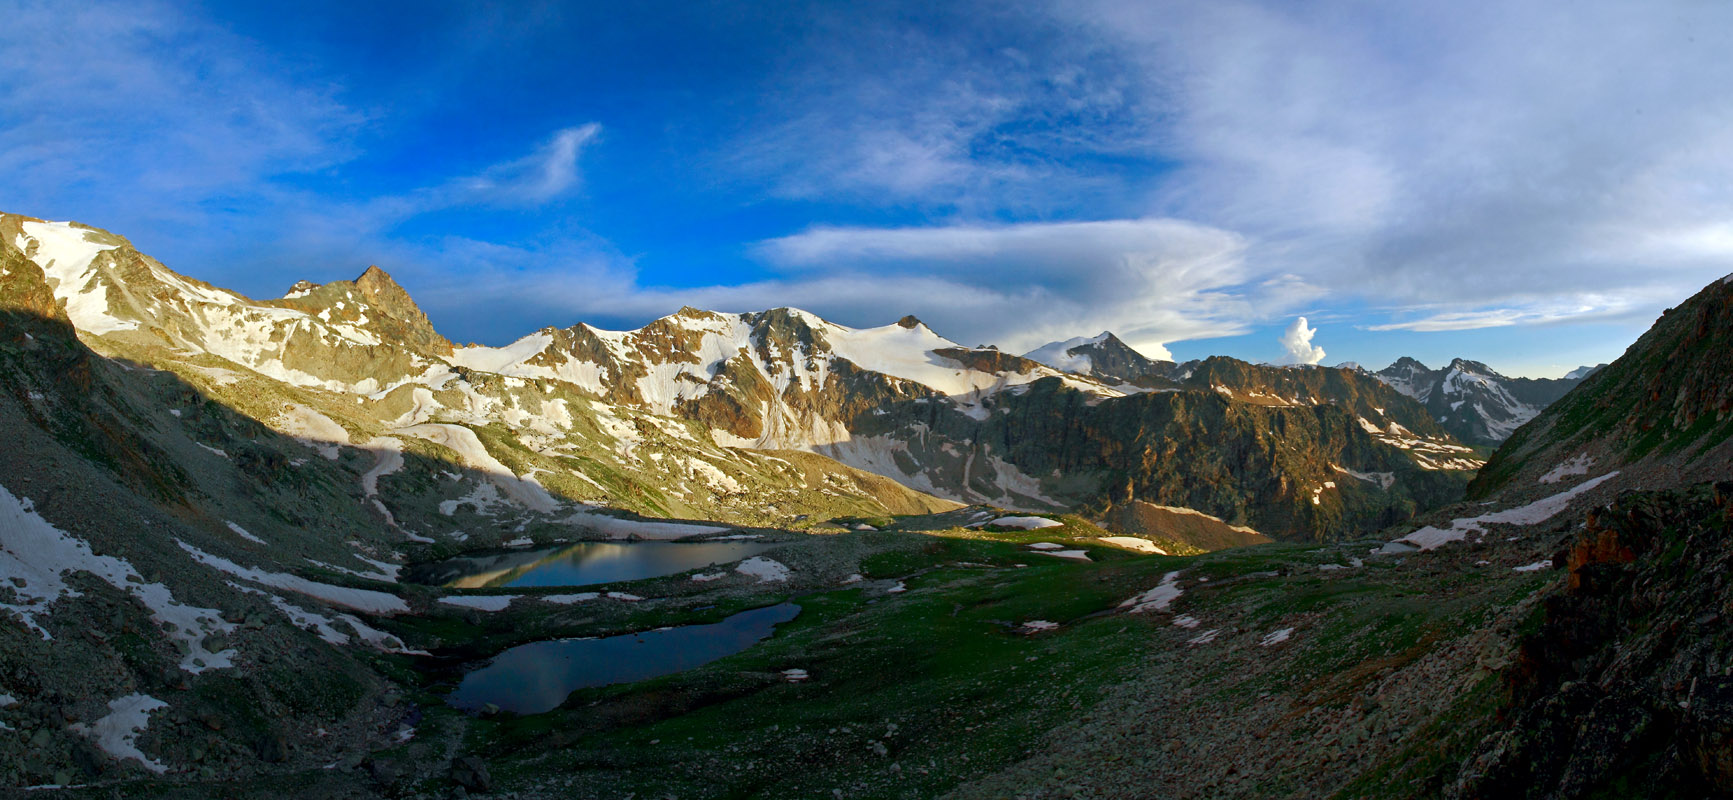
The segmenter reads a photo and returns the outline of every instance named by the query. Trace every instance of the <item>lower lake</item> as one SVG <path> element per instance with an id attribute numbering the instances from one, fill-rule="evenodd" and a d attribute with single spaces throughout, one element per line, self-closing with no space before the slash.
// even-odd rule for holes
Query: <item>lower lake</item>
<path id="1" fill-rule="evenodd" d="M 456 708 L 473 711 L 492 704 L 503 710 L 523 714 L 541 713 L 558 707 L 574 690 L 637 681 L 691 669 L 742 651 L 773 634 L 776 625 L 795 619 L 801 609 L 792 602 L 741 612 L 714 624 L 692 625 L 593 639 L 567 639 L 530 643 L 506 650 L 466 676 L 446 701 Z"/>

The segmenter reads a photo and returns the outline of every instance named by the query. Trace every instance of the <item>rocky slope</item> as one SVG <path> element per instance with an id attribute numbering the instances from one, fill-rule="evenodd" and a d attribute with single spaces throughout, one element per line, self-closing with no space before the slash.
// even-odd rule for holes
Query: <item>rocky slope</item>
<path id="1" fill-rule="evenodd" d="M 1653 487 L 1726 479 L 1733 449 L 1728 443 L 1733 434 L 1733 367 L 1733 279 L 1714 282 L 1664 315 L 1615 362 L 1591 374 L 1579 387 L 1514 433 L 1471 486 L 1473 496 L 1487 496 L 1528 480 L 1555 483 L 1566 476 L 1617 468 L 1632 476 L 1628 486 Z"/>
<path id="2" fill-rule="evenodd" d="M 1508 699 L 1498 712 L 1508 722 L 1478 744 L 1449 790 L 1449 796 L 1495 798 L 1634 796 L 1665 798 L 1726 796 L 1733 788 L 1733 680 L 1726 675 L 1733 647 L 1722 623 L 1733 592 L 1727 581 L 1733 558 L 1726 534 L 1733 525 L 1733 482 L 1662 491 L 1629 492 L 1589 516 L 1585 527 L 1554 560 L 1565 571 L 1565 583 L 1545 604 L 1537 629 L 1522 639 L 1518 660 L 1505 675 Z"/>

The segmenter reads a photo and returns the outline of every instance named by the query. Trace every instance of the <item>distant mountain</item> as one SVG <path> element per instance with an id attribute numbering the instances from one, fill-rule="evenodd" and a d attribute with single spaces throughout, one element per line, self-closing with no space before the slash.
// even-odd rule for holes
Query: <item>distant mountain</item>
<path id="1" fill-rule="evenodd" d="M 1593 369 L 1584 367 L 1561 379 L 1508 378 L 1479 362 L 1458 358 L 1443 369 L 1435 370 L 1412 358 L 1404 357 L 1372 375 L 1399 392 L 1420 402 L 1445 430 L 1463 441 L 1486 445 L 1497 445 L 1580 382 L 1580 377 L 1571 377 Z"/>
<path id="2" fill-rule="evenodd" d="M 1173 362 L 1150 359 L 1128 346 L 1110 332 L 1103 332 L 1093 337 L 1081 337 L 1049 344 L 1025 354 L 1024 357 L 1064 372 L 1092 377 L 1113 383 L 1130 384 L 1156 376 L 1164 376 L 1174 366 Z"/>

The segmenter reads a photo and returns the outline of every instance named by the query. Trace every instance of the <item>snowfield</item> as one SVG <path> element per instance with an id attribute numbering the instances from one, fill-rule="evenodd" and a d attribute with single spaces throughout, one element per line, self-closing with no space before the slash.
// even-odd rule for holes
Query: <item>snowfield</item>
<path id="1" fill-rule="evenodd" d="M 1124 548 L 1152 554 L 1167 555 L 1169 554 L 1153 542 L 1143 538 L 1128 536 L 1101 536 L 1100 541 Z"/>

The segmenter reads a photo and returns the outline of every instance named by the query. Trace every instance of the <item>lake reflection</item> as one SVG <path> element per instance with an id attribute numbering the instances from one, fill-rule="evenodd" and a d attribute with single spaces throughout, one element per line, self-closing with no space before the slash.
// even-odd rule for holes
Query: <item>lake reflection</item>
<path id="1" fill-rule="evenodd" d="M 556 708 L 576 689 L 637 681 L 687 670 L 739 652 L 772 634 L 776 625 L 794 619 L 800 611 L 792 602 L 738 613 L 716 624 L 686 626 L 596 639 L 569 639 L 531 643 L 508 649 L 477 670 L 468 674 L 447 700 L 452 707 L 475 711 L 491 703 L 506 711 L 532 715 Z"/>
<path id="2" fill-rule="evenodd" d="M 744 559 L 771 548 L 771 544 L 738 541 L 687 543 L 646 541 L 642 542 L 593 542 L 484 556 L 465 556 L 412 568 L 407 576 L 411 581 L 461 588 L 535 587 L 572 587 L 657 577 Z"/>

